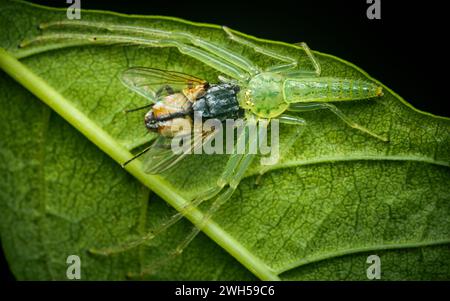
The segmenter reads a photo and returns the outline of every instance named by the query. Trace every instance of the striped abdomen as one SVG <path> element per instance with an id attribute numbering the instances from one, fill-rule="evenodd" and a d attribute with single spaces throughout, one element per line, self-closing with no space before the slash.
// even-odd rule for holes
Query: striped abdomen
<path id="1" fill-rule="evenodd" d="M 381 87 L 369 82 L 361 80 L 326 77 L 318 77 L 316 78 L 308 78 L 286 79 L 283 85 L 285 100 L 287 103 L 310 102 L 321 102 L 342 101 L 346 101 L 370 98 L 382 96 L 382 89 Z"/>

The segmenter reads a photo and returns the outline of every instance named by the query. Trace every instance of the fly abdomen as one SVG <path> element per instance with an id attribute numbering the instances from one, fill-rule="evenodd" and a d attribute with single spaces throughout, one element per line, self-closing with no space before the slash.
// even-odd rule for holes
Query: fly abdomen
<path id="1" fill-rule="evenodd" d="M 192 112 L 192 103 L 181 93 L 175 93 L 165 97 L 160 101 L 156 103 L 146 115 L 144 119 L 145 124 L 148 130 L 157 132 L 161 135 L 167 137 L 172 137 L 179 133 L 191 131 L 190 130 L 192 123 L 190 116 Z"/>
<path id="2" fill-rule="evenodd" d="M 285 99 L 287 103 L 312 102 L 320 102 L 345 101 L 370 98 L 382 96 L 382 88 L 370 82 L 361 80 L 326 77 L 320 77 L 316 78 L 308 78 L 286 79 L 283 86 L 285 95 Z"/>

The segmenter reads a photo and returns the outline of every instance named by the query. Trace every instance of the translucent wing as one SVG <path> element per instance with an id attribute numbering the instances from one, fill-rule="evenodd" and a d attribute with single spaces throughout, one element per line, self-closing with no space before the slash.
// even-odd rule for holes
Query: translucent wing
<path id="1" fill-rule="evenodd" d="M 189 148 L 186 148 L 184 152 L 176 153 L 172 150 L 171 146 L 172 138 L 160 136 L 155 140 L 150 148 L 143 156 L 143 167 L 145 172 L 151 174 L 156 174 L 161 173 L 173 167 L 188 155 L 194 153 L 194 150 L 197 149 L 214 137 L 217 132 L 213 131 L 208 132 L 202 132 L 201 137 L 203 139 L 194 139 L 194 135 L 192 132 L 190 139 L 191 143 Z"/>
<path id="2" fill-rule="evenodd" d="M 183 89 L 191 85 L 206 84 L 206 81 L 197 78 L 180 72 L 171 71 L 142 67 L 133 67 L 124 71 L 121 76 L 122 83 L 129 88 L 140 95 L 155 102 L 166 93 L 165 89 L 167 86 L 175 92 L 179 92 Z"/>

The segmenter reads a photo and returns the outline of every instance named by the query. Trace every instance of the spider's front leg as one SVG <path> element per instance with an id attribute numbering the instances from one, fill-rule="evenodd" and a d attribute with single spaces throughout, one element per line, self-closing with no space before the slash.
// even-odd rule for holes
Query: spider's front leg
<path id="1" fill-rule="evenodd" d="M 64 45 L 47 45 L 41 46 L 43 50 L 48 50 L 66 47 L 71 47 L 89 44 L 123 44 L 138 45 L 150 47 L 176 47 L 182 53 L 192 57 L 235 79 L 245 81 L 251 77 L 261 72 L 258 66 L 246 58 L 228 49 L 187 32 L 171 31 L 163 30 L 155 28 L 126 25 L 118 25 L 106 23 L 89 21 L 69 21 L 68 20 L 40 24 L 40 28 L 44 31 L 43 35 L 22 42 L 20 46 L 24 48 L 43 42 L 52 43 L 64 42 Z M 83 32 L 79 29 L 86 29 L 90 32 Z M 48 30 L 54 30 L 49 33 L 44 32 Z"/>
<path id="2" fill-rule="evenodd" d="M 324 102 L 325 103 L 293 103 L 289 106 L 288 111 L 295 112 L 305 112 L 326 109 L 333 113 L 345 123 L 349 126 L 353 128 L 363 132 L 371 136 L 384 142 L 388 142 L 389 140 L 388 138 L 375 133 L 372 131 L 364 127 L 357 123 L 345 114 L 333 104 Z"/>

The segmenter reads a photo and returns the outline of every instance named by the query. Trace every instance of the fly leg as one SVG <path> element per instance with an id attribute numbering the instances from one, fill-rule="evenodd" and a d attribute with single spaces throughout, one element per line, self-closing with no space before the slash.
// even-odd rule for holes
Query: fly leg
<path id="1" fill-rule="evenodd" d="M 349 126 L 353 128 L 363 132 L 373 137 L 385 142 L 389 141 L 388 138 L 381 136 L 362 126 L 353 121 L 351 118 L 346 115 L 339 109 L 334 105 L 330 103 L 294 103 L 289 106 L 287 110 L 295 112 L 304 112 L 323 109 L 327 109 L 336 115 Z"/>
<path id="2" fill-rule="evenodd" d="M 153 103 L 139 107 L 131 109 L 127 109 L 122 112 L 127 113 L 138 111 L 145 109 L 150 108 L 155 104 Z"/>
<path id="3" fill-rule="evenodd" d="M 156 91 L 155 95 L 157 99 L 162 96 L 163 92 L 165 92 L 169 95 L 171 95 L 175 93 L 173 89 L 170 85 L 166 84 L 164 84 Z"/>
<path id="4" fill-rule="evenodd" d="M 160 96 L 161 96 L 163 92 L 165 92 L 169 95 L 175 94 L 173 88 L 169 85 L 165 84 L 160 88 L 156 91 L 155 95 L 157 100 Z M 128 113 L 137 111 L 145 109 L 150 108 L 155 104 L 153 103 L 139 107 L 131 109 L 124 110 L 124 113 Z"/>
<path id="5" fill-rule="evenodd" d="M 313 66 L 314 71 L 310 70 L 291 70 L 298 67 L 298 60 L 292 57 L 280 54 L 276 52 L 266 48 L 257 45 L 247 39 L 241 37 L 235 34 L 228 28 L 224 26 L 223 29 L 227 34 L 229 38 L 241 44 L 251 48 L 256 52 L 263 54 L 285 63 L 269 67 L 270 68 L 265 69 L 266 72 L 289 72 L 290 75 L 307 76 L 319 76 L 321 72 L 321 68 L 319 63 L 309 48 L 306 43 L 299 43 L 294 46 L 302 48 Z"/>

